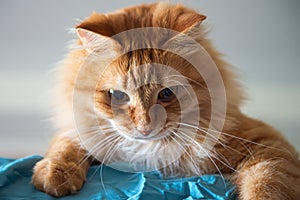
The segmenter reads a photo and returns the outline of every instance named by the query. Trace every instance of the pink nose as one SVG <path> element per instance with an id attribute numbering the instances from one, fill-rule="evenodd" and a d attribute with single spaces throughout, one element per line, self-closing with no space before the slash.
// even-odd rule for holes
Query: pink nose
<path id="1" fill-rule="evenodd" d="M 143 131 L 140 132 L 145 136 L 149 135 L 152 131 L 153 130 L 146 130 L 148 131 L 143 130 Z"/>

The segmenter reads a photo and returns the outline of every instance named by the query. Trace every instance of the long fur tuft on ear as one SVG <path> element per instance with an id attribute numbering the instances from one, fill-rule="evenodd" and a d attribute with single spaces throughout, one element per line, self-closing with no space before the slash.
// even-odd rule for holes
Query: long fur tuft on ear
<path id="1" fill-rule="evenodd" d="M 96 52 L 100 52 L 102 53 L 108 50 L 109 48 L 109 51 L 116 51 L 120 49 L 120 46 L 117 41 L 110 37 L 101 35 L 92 31 L 81 28 L 77 28 L 76 31 L 78 37 L 84 49 L 89 53 Z"/>
<path id="2" fill-rule="evenodd" d="M 155 26 L 172 29 L 177 31 L 180 32 L 184 32 L 194 26 L 202 23 L 206 18 L 206 16 L 198 13 L 191 9 L 189 9 L 180 4 L 175 5 L 171 5 L 163 2 L 158 4 L 157 5 L 153 15 L 153 20 L 152 20 Z"/>

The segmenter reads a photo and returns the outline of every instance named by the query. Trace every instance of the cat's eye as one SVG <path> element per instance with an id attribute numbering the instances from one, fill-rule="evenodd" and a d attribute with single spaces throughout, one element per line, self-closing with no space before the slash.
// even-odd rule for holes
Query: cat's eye
<path id="1" fill-rule="evenodd" d="M 108 92 L 110 97 L 111 97 L 111 102 L 114 104 L 123 104 L 128 103 L 130 99 L 128 95 L 125 93 L 121 91 L 117 90 L 110 89 Z"/>
<path id="2" fill-rule="evenodd" d="M 175 93 L 175 89 L 177 88 L 173 87 L 175 88 L 171 87 L 173 88 L 166 88 L 160 91 L 158 95 L 158 101 L 167 102 L 171 101 L 172 100 L 176 97 Z"/>

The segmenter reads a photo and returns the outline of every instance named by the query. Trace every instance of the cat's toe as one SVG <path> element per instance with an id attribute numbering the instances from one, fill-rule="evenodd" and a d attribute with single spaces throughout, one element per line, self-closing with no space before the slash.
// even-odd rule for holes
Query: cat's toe
<path id="1" fill-rule="evenodd" d="M 83 184 L 85 179 L 84 174 L 79 166 L 72 162 L 63 162 L 58 160 L 44 159 L 38 162 L 34 168 L 34 173 L 32 177 L 32 182 L 34 186 L 38 189 L 47 193 L 53 196 L 58 197 L 78 192 L 81 188 Z"/>

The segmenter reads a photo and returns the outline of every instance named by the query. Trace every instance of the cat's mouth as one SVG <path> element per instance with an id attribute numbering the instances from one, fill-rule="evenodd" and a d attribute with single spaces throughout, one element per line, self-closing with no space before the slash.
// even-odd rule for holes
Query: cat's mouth
<path id="1" fill-rule="evenodd" d="M 123 137 L 132 141 L 146 142 L 159 140 L 163 139 L 167 137 L 172 133 L 168 131 L 160 132 L 155 134 L 151 134 L 151 136 L 142 136 L 144 135 L 137 136 L 126 134 L 120 131 L 117 132 Z"/>
<path id="2" fill-rule="evenodd" d="M 170 133 L 169 132 L 166 132 L 162 133 L 158 133 L 152 136 L 130 136 L 135 140 L 150 141 L 160 140 L 170 135 Z"/>

